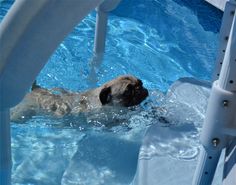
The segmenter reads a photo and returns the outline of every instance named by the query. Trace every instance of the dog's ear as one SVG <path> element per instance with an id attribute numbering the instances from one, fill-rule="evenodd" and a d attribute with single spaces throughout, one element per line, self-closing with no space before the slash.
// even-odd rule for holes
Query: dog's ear
<path id="1" fill-rule="evenodd" d="M 99 98 L 102 104 L 103 105 L 104 105 L 110 102 L 111 100 L 111 87 L 106 87 L 102 89 L 99 95 Z"/>

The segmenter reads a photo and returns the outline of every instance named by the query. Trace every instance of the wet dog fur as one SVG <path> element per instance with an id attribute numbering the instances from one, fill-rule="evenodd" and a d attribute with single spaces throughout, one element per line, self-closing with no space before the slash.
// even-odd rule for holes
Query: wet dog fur
<path id="1" fill-rule="evenodd" d="M 66 115 L 76 115 L 82 112 L 88 112 L 94 109 L 98 109 L 104 106 L 119 107 L 127 107 L 134 106 L 139 104 L 148 96 L 148 92 L 146 88 L 144 88 L 141 80 L 133 76 L 129 75 L 125 75 L 114 79 L 108 82 L 97 88 L 93 89 L 83 92 L 73 92 L 65 90 L 60 88 L 48 89 L 41 87 L 35 83 L 32 86 L 31 92 L 26 95 L 22 101 L 18 105 L 11 109 L 11 121 L 16 122 L 20 122 L 25 121 L 29 119 L 33 116 L 41 114 L 48 114 L 52 115 L 56 117 L 62 117 Z"/>

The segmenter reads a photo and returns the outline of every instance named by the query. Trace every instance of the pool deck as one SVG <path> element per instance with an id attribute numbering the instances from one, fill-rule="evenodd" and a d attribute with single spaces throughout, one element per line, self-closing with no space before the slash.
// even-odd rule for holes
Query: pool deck
<path id="1" fill-rule="evenodd" d="M 219 9 L 223 11 L 224 11 L 225 5 L 227 1 L 228 0 L 204 0 L 206 1 Z"/>

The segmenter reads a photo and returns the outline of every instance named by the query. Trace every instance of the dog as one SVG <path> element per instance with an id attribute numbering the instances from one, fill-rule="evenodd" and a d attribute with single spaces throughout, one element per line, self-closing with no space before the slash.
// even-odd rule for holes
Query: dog
<path id="1" fill-rule="evenodd" d="M 43 114 L 49 114 L 56 117 L 62 117 L 66 115 L 76 115 L 82 112 L 86 112 L 106 106 L 115 107 L 128 107 L 137 105 L 141 103 L 148 95 L 148 90 L 144 88 L 141 80 L 133 76 L 129 75 L 125 75 L 114 79 L 108 82 L 97 88 L 93 89 L 83 92 L 73 92 L 60 88 L 47 89 L 42 87 L 38 85 L 34 82 L 31 88 L 31 92 L 28 93 L 18 105 L 11 109 L 11 121 L 18 122 L 25 121 L 29 119 L 33 116 Z"/>

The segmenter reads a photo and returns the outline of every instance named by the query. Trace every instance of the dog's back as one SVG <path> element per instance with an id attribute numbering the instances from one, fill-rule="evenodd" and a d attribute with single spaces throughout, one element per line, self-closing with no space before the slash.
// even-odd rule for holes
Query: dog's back
<path id="1" fill-rule="evenodd" d="M 15 122 L 24 121 L 31 118 L 32 116 L 40 114 L 51 114 L 60 117 L 70 113 L 71 109 L 71 105 L 73 101 L 71 96 L 69 92 L 67 94 L 58 91 L 50 90 L 45 89 L 34 83 L 31 88 L 31 90 L 18 105 L 11 109 L 11 121 Z"/>

